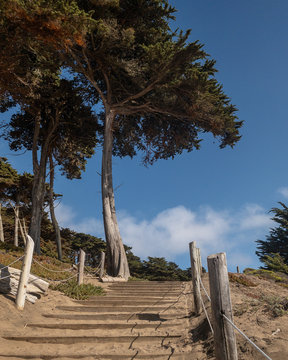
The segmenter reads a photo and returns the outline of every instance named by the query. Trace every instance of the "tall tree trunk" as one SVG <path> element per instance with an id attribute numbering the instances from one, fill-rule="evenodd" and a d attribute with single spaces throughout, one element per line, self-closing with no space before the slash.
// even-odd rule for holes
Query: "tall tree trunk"
<path id="1" fill-rule="evenodd" d="M 117 220 L 116 215 L 114 195 L 112 176 L 112 157 L 113 135 L 113 130 L 112 128 L 115 115 L 111 110 L 106 110 L 105 127 L 102 161 L 102 192 L 103 214 L 104 227 L 107 246 L 107 260 L 108 266 L 107 270 L 109 275 L 115 276 L 119 276 L 127 280 L 129 278 L 130 274 L 127 258 L 121 237 Z"/>
<path id="2" fill-rule="evenodd" d="M 33 186 L 32 193 L 32 201 L 31 218 L 29 230 L 29 234 L 35 242 L 35 246 L 34 250 L 36 254 L 40 254 L 40 245 L 41 225 L 42 219 L 43 205 L 45 194 L 45 188 L 46 168 L 46 164 L 40 164 L 37 172 L 34 172 Z"/>
<path id="3" fill-rule="evenodd" d="M 40 154 L 40 162 L 38 162 L 38 146 L 40 127 L 41 116 L 39 112 L 35 119 L 35 125 L 33 139 L 32 158 L 33 156 L 33 172 L 34 176 L 33 180 L 32 197 L 31 222 L 30 220 L 29 234 L 34 241 L 35 245 L 34 250 L 36 254 L 40 254 L 40 244 L 41 224 L 42 218 L 43 206 L 45 195 L 45 188 L 46 170 L 48 158 L 50 142 L 51 138 L 59 123 L 59 114 L 56 110 L 56 119 L 51 119 L 44 141 L 41 145 Z"/>
<path id="4" fill-rule="evenodd" d="M 49 203 L 50 215 L 52 223 L 54 228 L 55 234 L 55 238 L 57 247 L 58 259 L 62 261 L 62 255 L 61 236 L 59 226 L 55 215 L 54 206 L 53 194 L 54 192 L 54 168 L 53 161 L 51 153 L 49 156 L 50 172 L 50 178 L 49 199 Z"/>
<path id="5" fill-rule="evenodd" d="M 20 219 L 19 218 L 19 195 L 18 192 L 16 196 L 15 213 L 14 231 L 14 246 L 18 247 L 19 243 L 19 223 Z"/>
<path id="6" fill-rule="evenodd" d="M 3 225 L 1 212 L 2 208 L 1 202 L 0 204 L 0 241 L 3 242 L 4 242 L 4 234 Z"/>
<path id="7" fill-rule="evenodd" d="M 32 156 L 33 160 L 33 175 L 32 200 L 31 219 L 29 229 L 29 234 L 35 243 L 34 250 L 36 254 L 40 254 L 40 242 L 41 226 L 43 206 L 45 191 L 46 168 L 47 162 L 47 147 L 46 142 L 48 141 L 46 138 L 45 144 L 41 146 L 40 163 L 38 161 L 38 143 L 40 128 L 40 113 L 35 119 L 35 124 L 33 140 Z"/>

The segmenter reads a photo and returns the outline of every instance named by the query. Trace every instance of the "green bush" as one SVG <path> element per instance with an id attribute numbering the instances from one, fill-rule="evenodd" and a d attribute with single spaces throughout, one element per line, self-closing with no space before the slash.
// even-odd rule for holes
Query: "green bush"
<path id="1" fill-rule="evenodd" d="M 84 300 L 89 298 L 91 296 L 99 295 L 103 295 L 106 293 L 105 292 L 102 287 L 98 286 L 95 286 L 91 284 L 84 284 L 78 285 L 76 280 L 71 280 L 64 283 L 53 285 L 50 287 L 54 290 L 57 290 L 61 292 L 65 295 L 74 299 L 80 300 Z"/>

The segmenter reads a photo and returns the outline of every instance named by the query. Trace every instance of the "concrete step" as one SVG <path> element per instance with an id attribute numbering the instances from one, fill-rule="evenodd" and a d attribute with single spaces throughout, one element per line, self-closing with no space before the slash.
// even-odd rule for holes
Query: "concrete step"
<path id="1" fill-rule="evenodd" d="M 154 312 L 158 312 L 167 310 L 171 308 L 168 304 L 168 306 L 150 306 L 152 305 L 144 306 L 86 306 L 83 305 L 79 306 L 56 306 L 56 309 L 67 311 L 80 312 L 86 312 L 107 313 L 113 313 L 117 312 L 122 313 L 130 313 L 146 311 L 145 312 L 151 311 Z"/>
<path id="2" fill-rule="evenodd" d="M 165 297 L 177 297 L 181 295 L 181 292 L 176 291 L 168 291 L 162 292 L 158 290 L 153 291 L 149 290 L 145 291 L 143 290 L 137 291 L 139 290 L 132 291 L 124 289 L 118 288 L 120 289 L 113 289 L 108 291 L 107 295 L 109 296 L 110 294 L 114 296 L 115 296 L 116 293 L 118 297 L 119 294 L 122 294 L 128 297 L 129 296 L 139 296 L 143 295 L 146 297 L 155 296 L 164 298 Z"/>
<path id="3" fill-rule="evenodd" d="M 112 285 L 108 285 L 108 288 L 116 288 L 135 289 L 141 289 L 146 290 L 144 289 L 159 290 L 175 290 L 179 291 L 184 289 L 184 287 L 182 286 L 160 286 L 152 286 L 152 287 L 148 285 L 132 285 L 124 284 L 116 286 L 111 284 Z"/>
<path id="4" fill-rule="evenodd" d="M 150 281 L 146 280 L 148 281 L 136 281 L 120 282 L 108 283 L 114 286 L 129 285 L 127 286 L 143 285 L 147 285 L 151 287 L 154 286 L 173 286 L 171 285 L 180 286 L 185 286 L 185 284 L 189 284 L 189 282 L 173 281 Z"/>
<path id="5" fill-rule="evenodd" d="M 135 347 L 139 344 L 154 344 L 158 344 L 162 346 L 168 345 L 171 340 L 174 341 L 181 338 L 181 334 L 177 335 L 169 335 L 165 336 L 161 335 L 147 336 L 136 335 L 117 336 L 56 336 L 4 336 L 3 339 L 21 342 L 27 342 L 35 344 L 61 344 L 68 345 L 80 343 L 107 344 L 130 344 L 130 349 L 131 346 Z"/>
<path id="6" fill-rule="evenodd" d="M 89 300 L 94 300 L 101 301 L 101 299 L 120 300 L 126 299 L 129 300 L 157 300 L 161 300 L 174 301 L 178 299 L 179 295 L 174 296 L 167 295 L 163 296 L 159 295 L 151 295 L 143 296 L 143 294 L 138 295 L 132 294 L 133 293 L 126 295 L 128 294 L 124 292 L 122 293 L 115 292 L 117 293 L 112 292 L 108 292 L 105 296 L 93 296 L 89 297 Z"/>
<path id="7" fill-rule="evenodd" d="M 104 299 L 86 300 L 76 300 L 74 301 L 76 304 L 102 306 L 127 306 L 131 305 L 140 306 L 147 305 L 145 306 L 152 305 L 170 305 L 175 303 L 175 300 L 171 300 L 153 299 L 146 300 L 132 299 L 122 299 L 112 300 L 108 297 Z"/>
<path id="8" fill-rule="evenodd" d="M 137 320 L 154 322 L 159 321 L 166 321 L 174 319 L 183 319 L 187 318 L 186 312 L 160 313 L 154 312 L 144 312 L 142 313 L 121 313 L 115 314 L 111 313 L 107 314 L 103 313 L 97 314 L 43 314 L 41 315 L 47 318 L 61 319 L 72 320 L 83 320 L 87 321 L 102 320 L 123 320 L 128 321 L 137 319 Z"/>
<path id="9" fill-rule="evenodd" d="M 82 330 L 110 330 L 119 329 L 124 330 L 126 329 L 136 331 L 144 329 L 150 329 L 154 332 L 157 327 L 157 329 L 168 328 L 172 328 L 180 326 L 184 326 L 182 322 L 173 322 L 175 323 L 167 322 L 160 323 L 155 324 L 151 323 L 131 323 L 124 322 L 126 323 L 67 323 L 63 324 L 55 323 L 35 323 L 27 324 L 26 327 L 31 328 L 54 329 Z"/>
<path id="10" fill-rule="evenodd" d="M 0 354 L 0 359 L 12 360 L 19 359 L 25 359 L 48 360 L 52 360 L 56 359 L 59 360 L 80 359 L 89 360 L 93 359 L 98 360 L 129 360 L 133 359 L 138 360 L 138 359 L 153 360 L 155 359 L 160 360 L 189 360 L 193 359 L 193 354 L 187 353 L 178 353 L 170 351 L 169 353 L 154 353 L 142 354 L 138 351 L 132 350 L 130 354 L 126 353 L 121 355 L 122 354 L 97 354 L 93 353 L 87 354 L 82 354 L 76 355 L 72 353 L 65 353 L 61 355 L 57 354 L 51 355 L 47 355 L 47 353 L 42 353 L 26 355 L 14 353 L 6 354 Z"/>

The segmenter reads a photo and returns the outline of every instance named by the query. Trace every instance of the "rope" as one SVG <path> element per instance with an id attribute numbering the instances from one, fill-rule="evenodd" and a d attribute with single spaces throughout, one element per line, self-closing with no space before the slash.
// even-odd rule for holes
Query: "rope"
<path id="1" fill-rule="evenodd" d="M 201 288 L 200 290 L 199 282 L 197 282 L 198 290 L 199 290 L 200 298 L 204 312 L 211 330 L 212 334 L 214 334 L 214 331 L 210 320 L 204 303 L 201 293 Z M 202 282 L 201 277 L 198 272 L 197 266 L 198 265 L 194 264 L 196 270 L 197 276 L 197 277 L 200 281 L 200 284 L 202 284 L 202 287 L 209 301 L 211 302 L 211 300 Z"/>
<path id="2" fill-rule="evenodd" d="M 206 309 L 205 306 L 201 293 L 200 294 L 200 298 L 204 312 L 206 317 L 212 333 L 214 336 L 214 331 L 210 320 Z M 200 293 L 200 288 L 199 291 Z"/>
<path id="3" fill-rule="evenodd" d="M 37 263 L 39 266 L 51 272 L 58 273 L 64 272 L 68 272 L 74 269 L 72 268 L 74 267 L 68 268 L 70 269 L 57 270 L 53 270 L 46 267 L 39 262 L 37 260 L 33 259 L 33 262 Z"/>
<path id="4" fill-rule="evenodd" d="M 89 269 L 85 266 L 86 271 L 90 274 L 98 274 L 100 272 L 101 262 L 96 269 L 97 270 L 93 271 L 87 270 Z"/>
<path id="5" fill-rule="evenodd" d="M 202 281 L 201 277 L 198 272 L 197 265 L 195 264 L 195 268 L 197 275 L 198 278 L 200 282 L 201 286 L 204 291 L 206 296 L 209 301 L 210 303 L 211 301 L 211 300 L 210 296 L 209 296 L 207 291 Z M 200 293 L 200 288 L 199 291 Z M 195 260 L 193 261 L 195 262 Z"/>
<path id="6" fill-rule="evenodd" d="M 29 284 L 32 283 L 38 279 L 40 279 L 47 282 L 65 282 L 77 276 L 80 273 L 77 273 L 73 275 L 72 276 L 62 280 L 54 280 L 50 279 L 52 280 L 48 279 L 48 280 L 37 276 L 37 279 L 33 280 L 30 282 L 29 283 Z"/>
<path id="7" fill-rule="evenodd" d="M 25 256 L 23 255 L 8 265 L 0 268 L 0 270 L 2 270 L 9 267 L 20 260 Z"/>
<path id="8" fill-rule="evenodd" d="M 202 281 L 201 277 L 199 277 L 200 282 L 201 286 L 205 293 L 207 298 L 209 301 L 210 303 L 211 301 L 210 295 L 209 297 L 207 290 L 206 292 L 206 290 Z"/>
<path id="9" fill-rule="evenodd" d="M 10 275 L 0 278 L 0 280 L 2 280 L 8 278 L 10 278 L 11 275 L 9 274 Z"/>
<path id="10" fill-rule="evenodd" d="M 269 356 L 262 351 L 254 342 L 250 339 L 235 325 L 226 315 L 222 313 L 222 316 L 230 323 L 232 327 L 238 331 L 249 343 L 253 346 L 265 357 L 270 360 L 272 360 Z"/>

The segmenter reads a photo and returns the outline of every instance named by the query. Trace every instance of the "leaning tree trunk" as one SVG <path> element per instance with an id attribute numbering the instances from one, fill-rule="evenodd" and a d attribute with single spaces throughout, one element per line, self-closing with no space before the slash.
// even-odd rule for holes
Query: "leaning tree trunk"
<path id="1" fill-rule="evenodd" d="M 3 242 L 4 242 L 4 234 L 3 225 L 1 212 L 2 208 L 1 202 L 0 204 L 0 241 Z"/>
<path id="2" fill-rule="evenodd" d="M 60 229 L 55 215 L 54 202 L 53 198 L 54 188 L 54 168 L 53 163 L 52 156 L 50 153 L 49 157 L 50 171 L 50 178 L 49 199 L 49 203 L 50 215 L 53 227 L 54 227 L 55 237 L 57 248 L 58 258 L 61 262 L 62 258 L 62 254 L 61 239 Z"/>
<path id="3" fill-rule="evenodd" d="M 102 160 L 102 192 L 103 216 L 105 235 L 107 246 L 107 260 L 108 266 L 107 270 L 109 275 L 115 276 L 119 276 L 127 280 L 129 278 L 130 274 L 127 258 L 121 237 L 116 216 L 113 185 L 112 176 L 112 157 L 113 135 L 112 127 L 115 114 L 111 111 L 106 111 L 105 126 Z"/>

